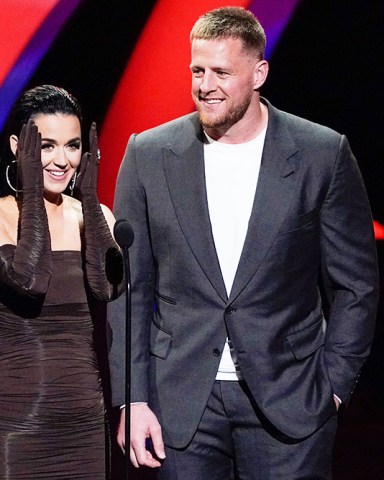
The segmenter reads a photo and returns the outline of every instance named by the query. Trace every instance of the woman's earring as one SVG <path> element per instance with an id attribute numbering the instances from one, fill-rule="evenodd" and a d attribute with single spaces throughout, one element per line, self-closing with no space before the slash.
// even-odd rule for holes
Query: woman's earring
<path id="1" fill-rule="evenodd" d="M 73 198 L 75 183 L 76 185 L 77 173 L 77 172 L 76 171 L 71 180 L 71 182 L 69 188 L 70 190 L 70 194 Z"/>
<path id="2" fill-rule="evenodd" d="M 18 190 L 18 183 L 17 166 L 17 162 L 18 161 L 14 160 L 9 164 L 7 165 L 5 174 L 6 176 L 6 181 L 8 185 L 11 189 L 13 191 L 16 193 L 16 198 L 18 197 L 18 193 L 22 191 L 20 190 Z M 16 176 L 15 174 L 16 182 L 16 187 L 14 187 L 11 183 L 10 179 L 9 172 L 10 169 L 13 164 L 15 164 Z"/>

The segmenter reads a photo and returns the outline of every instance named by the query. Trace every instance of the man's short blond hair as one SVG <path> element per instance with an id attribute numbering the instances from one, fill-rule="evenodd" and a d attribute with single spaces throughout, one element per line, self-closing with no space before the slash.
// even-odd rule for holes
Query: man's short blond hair
<path id="1" fill-rule="evenodd" d="M 238 38 L 242 40 L 245 49 L 250 52 L 255 53 L 263 60 L 266 43 L 266 38 L 264 30 L 260 23 L 253 13 L 241 7 L 223 7 L 208 12 L 202 15 L 196 22 L 191 31 L 190 37 L 191 41 L 195 39 L 215 40 L 225 38 Z"/>

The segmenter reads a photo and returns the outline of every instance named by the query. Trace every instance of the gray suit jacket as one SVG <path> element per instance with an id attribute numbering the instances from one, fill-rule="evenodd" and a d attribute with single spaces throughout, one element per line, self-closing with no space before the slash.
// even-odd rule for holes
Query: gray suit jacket
<path id="1" fill-rule="evenodd" d="M 355 160 L 345 137 L 327 128 L 280 111 L 268 104 L 269 119 L 258 182 L 246 239 L 231 293 L 227 298 L 211 231 L 204 175 L 202 128 L 195 113 L 131 137 L 119 172 L 115 200 L 116 218 L 126 218 L 133 226 L 135 239 L 130 251 L 132 278 L 132 364 L 131 401 L 148 401 L 162 425 L 165 442 L 175 447 L 185 447 L 194 433 L 212 388 L 226 336 L 233 341 L 241 371 L 263 415 L 280 431 L 293 438 L 302 438 L 313 432 L 335 412 L 333 392 L 347 403 L 369 350 L 373 335 L 378 292 L 378 272 L 371 216 L 365 189 Z M 112 338 L 110 360 L 114 404 L 124 404 L 124 297 L 109 306 L 109 320 Z"/>

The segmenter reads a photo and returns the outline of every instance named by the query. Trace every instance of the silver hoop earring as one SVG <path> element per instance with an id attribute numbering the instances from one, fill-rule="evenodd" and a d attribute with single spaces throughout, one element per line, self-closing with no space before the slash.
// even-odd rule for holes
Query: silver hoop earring
<path id="1" fill-rule="evenodd" d="M 75 183 L 76 185 L 77 173 L 77 172 L 76 171 L 71 180 L 71 182 L 69 186 L 70 194 L 73 198 Z"/>
<path id="2" fill-rule="evenodd" d="M 11 190 L 15 192 L 17 197 L 19 192 L 21 192 L 22 191 L 17 189 L 18 185 L 17 168 L 17 162 L 18 161 L 14 160 L 9 164 L 7 165 L 5 174 L 6 176 L 6 181 Z M 9 171 L 12 164 L 15 164 L 16 166 L 16 188 L 12 185 L 9 176 Z"/>

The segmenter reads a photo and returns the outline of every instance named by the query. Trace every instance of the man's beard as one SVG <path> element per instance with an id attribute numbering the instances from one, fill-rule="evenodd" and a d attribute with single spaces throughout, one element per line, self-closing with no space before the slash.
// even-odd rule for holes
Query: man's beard
<path id="1" fill-rule="evenodd" d="M 200 102 L 195 102 L 198 112 L 200 121 L 203 126 L 208 129 L 221 129 L 225 128 L 227 130 L 243 118 L 250 104 L 252 96 L 250 95 L 246 97 L 245 96 L 241 104 L 235 105 L 230 106 L 228 110 L 221 114 L 213 115 L 215 114 L 206 113 L 200 105 Z"/>

